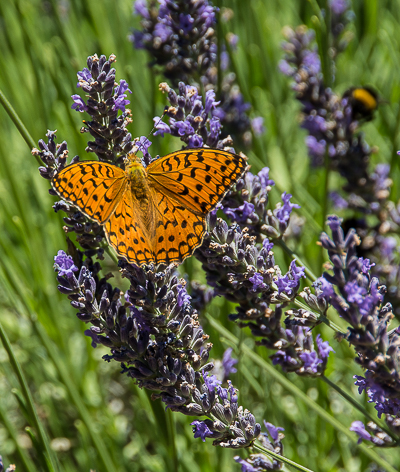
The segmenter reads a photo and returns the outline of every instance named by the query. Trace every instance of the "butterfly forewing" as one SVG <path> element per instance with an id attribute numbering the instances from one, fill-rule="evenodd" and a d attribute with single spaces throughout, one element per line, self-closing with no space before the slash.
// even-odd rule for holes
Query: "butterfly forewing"
<path id="1" fill-rule="evenodd" d="M 66 167 L 55 176 L 52 182 L 53 187 L 60 197 L 78 207 L 84 214 L 102 224 L 107 221 L 122 197 L 125 191 L 127 180 L 124 171 L 118 167 L 111 164 L 94 161 L 78 162 Z"/>
<path id="2" fill-rule="evenodd" d="M 174 152 L 152 162 L 147 169 L 150 184 L 159 192 L 169 196 L 180 203 L 186 208 L 197 214 L 204 216 L 215 207 L 234 183 L 242 176 L 246 169 L 246 160 L 241 156 L 220 150 L 206 149 L 199 148 Z"/>

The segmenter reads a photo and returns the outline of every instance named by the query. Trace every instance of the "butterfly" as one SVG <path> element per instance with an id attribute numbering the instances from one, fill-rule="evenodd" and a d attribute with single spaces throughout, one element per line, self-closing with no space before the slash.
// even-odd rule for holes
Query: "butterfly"
<path id="1" fill-rule="evenodd" d="M 202 242 L 206 229 L 206 215 L 214 209 L 228 191 L 246 171 L 247 165 L 245 157 L 221 150 L 206 148 L 197 148 L 178 151 L 154 160 L 145 168 L 134 151 L 128 155 L 124 169 L 110 163 L 95 161 L 83 161 L 69 165 L 55 175 L 51 184 L 59 196 L 76 207 L 91 220 L 103 225 L 108 243 L 114 248 L 118 255 L 139 266 L 150 264 L 167 265 L 173 262 L 180 263 L 192 254 Z"/>

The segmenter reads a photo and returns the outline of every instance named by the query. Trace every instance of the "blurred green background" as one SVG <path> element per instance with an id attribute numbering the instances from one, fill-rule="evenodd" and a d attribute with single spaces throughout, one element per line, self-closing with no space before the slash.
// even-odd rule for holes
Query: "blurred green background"
<path id="1" fill-rule="evenodd" d="M 54 255 L 66 246 L 61 215 L 51 210 L 55 199 L 48 194 L 48 182 L 39 177 L 36 163 L 27 145 L 4 110 L 0 106 L 0 319 L 29 383 L 39 415 L 45 426 L 63 471 L 182 471 L 199 472 L 240 470 L 231 458 L 237 453 L 193 439 L 189 417 L 166 414 L 161 402 L 151 402 L 149 395 L 120 373 L 119 365 L 105 363 L 101 358 L 107 351 L 102 348 L 92 349 L 89 339 L 82 334 L 87 327 L 77 319 L 65 296 L 58 293 L 53 264 Z M 145 52 L 134 50 L 127 38 L 132 28 L 139 26 L 139 19 L 132 16 L 132 0 L 2 0 L 0 4 L 0 88 L 11 103 L 35 141 L 45 137 L 46 129 L 57 129 L 58 142 L 67 139 L 70 157 L 78 154 L 85 159 L 86 136 L 79 133 L 84 115 L 71 110 L 71 94 L 78 93 L 76 72 L 86 66 L 86 57 L 93 54 L 117 55 L 117 79 L 126 78 L 133 93 L 130 97 L 133 120 L 130 130 L 133 136 L 147 135 L 151 130 L 153 116 L 160 115 L 166 103 L 165 97 L 158 91 L 158 82 L 165 80 L 147 68 L 148 57 Z M 233 9 L 234 17 L 223 25 L 225 35 L 230 30 L 240 38 L 233 65 L 243 95 L 253 106 L 251 116 L 264 116 L 267 133 L 254 140 L 253 147 L 247 152 L 254 171 L 268 164 L 278 189 L 272 192 L 276 201 L 283 190 L 294 194 L 293 201 L 303 206 L 297 213 L 305 218 L 304 232 L 296 250 L 317 275 L 321 273 L 319 250 L 315 243 L 323 224 L 320 205 L 324 191 L 322 170 L 310 169 L 304 140 L 305 132 L 299 128 L 299 109 L 288 79 L 279 72 L 277 66 L 281 57 L 282 27 L 303 24 L 313 27 L 315 8 L 311 2 L 295 0 L 234 0 L 220 1 L 216 5 Z M 375 120 L 362 126 L 367 142 L 379 149 L 373 157 L 374 162 L 394 162 L 391 176 L 394 181 L 392 199 L 397 200 L 399 191 L 399 170 L 395 152 L 400 148 L 399 135 L 400 2 L 392 0 L 358 0 L 352 2 L 355 19 L 349 30 L 354 36 L 346 51 L 339 56 L 334 87 L 339 94 L 352 85 L 373 85 L 388 103 L 380 107 Z M 240 390 L 239 402 L 253 412 L 260 423 L 264 419 L 285 429 L 284 452 L 286 456 L 316 471 L 370 471 L 371 461 L 347 437 L 322 420 L 301 401 L 243 356 L 232 380 Z M 27 431 L 23 405 L 19 401 L 19 385 L 4 349 L 0 348 L 0 452 L 5 464 L 15 463 L 18 471 L 39 470 L 34 442 Z M 364 419 L 321 381 L 287 375 L 289 379 L 348 429 L 352 421 Z M 359 397 L 353 384 L 353 375 L 362 373 L 353 360 L 354 354 L 348 346 L 331 340 L 337 355 L 329 359 L 327 376 L 366 405 L 365 396 Z M 226 319 L 233 307 L 217 298 L 206 311 L 253 349 L 254 341 L 246 331 L 241 333 Z M 164 139 L 156 137 L 150 150 L 153 156 L 178 149 L 182 144 L 175 138 Z M 218 332 L 201 320 L 214 345 L 212 355 L 218 360 L 226 347 Z M 378 453 L 400 469 L 400 455 L 394 451 L 382 451 Z M 202 281 L 201 269 L 192 260 L 185 269 Z M 337 189 L 341 181 L 333 175 L 330 186 Z M 287 260 L 277 252 L 277 261 L 287 268 Z M 321 328 L 324 338 L 331 339 L 332 331 Z M 254 347 L 266 360 L 270 353 Z"/>

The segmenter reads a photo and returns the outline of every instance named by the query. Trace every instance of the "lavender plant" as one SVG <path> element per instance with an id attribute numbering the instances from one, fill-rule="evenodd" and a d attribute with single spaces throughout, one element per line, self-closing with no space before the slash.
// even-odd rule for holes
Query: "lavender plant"
<path id="1" fill-rule="evenodd" d="M 217 93 L 220 106 L 213 110 L 214 123 L 219 119 L 219 126 L 223 125 L 222 138 L 232 136 L 235 141 L 247 146 L 251 146 L 252 136 L 251 130 L 257 135 L 264 133 L 263 118 L 258 116 L 251 121 L 247 113 L 251 107 L 245 100 L 236 82 L 236 75 L 229 71 L 229 56 L 224 45 L 217 42 L 217 28 L 222 28 L 216 21 L 223 21 L 227 15 L 220 15 L 218 8 L 213 6 L 208 0 L 172 1 L 163 0 L 159 2 L 142 0 L 137 0 L 134 7 L 135 13 L 141 17 L 141 30 L 135 30 L 130 38 L 136 48 L 146 50 L 151 58 L 149 66 L 158 70 L 175 89 L 181 81 L 198 88 L 202 87 L 208 92 Z M 226 38 L 226 43 L 230 49 L 235 49 L 238 40 L 237 36 L 229 33 Z M 189 145 L 194 146 L 196 142 Z"/>
<path id="2" fill-rule="evenodd" d="M 280 64 L 281 72 L 295 80 L 293 88 L 302 106 L 302 126 L 307 132 L 306 143 L 311 161 L 314 166 L 326 165 L 331 170 L 339 173 L 345 181 L 341 192 L 333 191 L 330 195 L 334 206 L 339 210 L 346 209 L 350 215 L 344 223 L 346 229 L 354 227 L 363 240 L 357 251 L 360 256 L 370 259 L 373 263 L 373 273 L 388 287 L 387 299 L 391 302 L 395 315 L 399 317 L 400 311 L 399 272 L 398 268 L 399 224 L 400 220 L 396 203 L 390 200 L 390 190 L 392 183 L 389 165 L 380 163 L 371 169 L 371 149 L 359 131 L 363 115 L 357 112 L 357 105 L 349 93 L 341 97 L 325 84 L 325 79 L 321 71 L 321 60 L 314 38 L 314 31 L 302 26 L 295 31 L 290 28 L 285 29 L 286 40 L 283 46 L 285 57 Z M 332 35 L 335 39 L 333 50 L 333 59 L 345 46 L 347 41 L 341 41 L 344 27 L 350 12 L 348 2 L 331 2 Z"/>
<path id="3" fill-rule="evenodd" d="M 123 373 L 134 379 L 138 386 L 154 392 L 152 398 L 159 399 L 171 410 L 200 418 L 192 423 L 195 438 L 212 438 L 214 445 L 231 448 L 252 447 L 262 430 L 252 413 L 238 404 L 238 391 L 226 377 L 234 370 L 229 354 L 224 360 L 226 388 L 212 373 L 213 365 L 209 358 L 212 345 L 200 324 L 197 312 L 193 307 L 183 279 L 179 279 L 175 266 L 171 265 L 163 270 L 153 266 L 140 268 L 122 259 L 118 261 L 121 276 L 129 282 L 129 288 L 125 293 L 110 283 L 111 274 L 102 275 L 101 261 L 107 248 L 102 227 L 90 221 L 78 210 L 65 202 L 55 202 L 54 209 L 66 212 L 64 231 L 68 233 L 76 232 L 77 245 L 68 239 L 68 254 L 61 249 L 54 258 L 59 291 L 67 296 L 81 321 L 91 325 L 85 334 L 91 338 L 93 348 L 100 344 L 111 350 L 104 358 L 107 362 L 116 361 L 121 364 Z M 79 85 L 88 95 L 87 101 L 74 95 L 72 108 L 79 112 L 86 111 L 91 117 L 83 131 L 91 133 L 96 141 L 88 144 L 87 151 L 96 153 L 100 160 L 108 160 L 123 166 L 123 158 L 136 144 L 143 152 L 145 164 L 151 160 L 148 150 L 150 142 L 143 137 L 133 141 L 125 126 L 129 123 L 126 94 L 129 90 L 125 81 L 115 84 L 115 69 L 110 67 L 116 56 L 108 58 L 95 56 L 88 57 L 87 68 L 78 73 Z M 182 141 L 201 138 L 207 143 L 214 140 L 216 146 L 223 146 L 226 142 L 218 140 L 220 133 L 209 125 L 208 114 L 216 105 L 212 91 L 206 94 L 204 106 L 195 87 L 180 84 L 179 95 L 168 88 L 168 97 L 178 105 L 170 121 L 169 128 L 159 122 L 155 134 L 185 129 L 185 133 L 180 134 Z M 66 141 L 57 146 L 55 132 L 47 132 L 48 142 L 39 141 L 39 149 L 34 149 L 33 154 L 39 156 L 44 164 L 39 170 L 43 177 L 50 181 L 66 164 L 68 152 Z M 278 429 L 268 423 L 273 443 L 261 435 L 261 444 L 269 449 L 283 437 L 275 434 Z M 281 468 L 282 462 L 264 457 L 264 464 L 270 471 Z M 192 112 L 193 120 L 189 121 L 183 110 Z M 191 135 L 187 131 L 189 124 L 196 122 Z M 116 108 L 122 111 L 121 115 L 116 114 Z M 77 155 L 71 162 L 79 161 Z"/>
<path id="4" fill-rule="evenodd" d="M 384 413 L 386 424 L 393 435 L 398 437 L 400 432 L 400 328 L 387 331 L 393 316 L 391 303 L 383 304 L 386 287 L 380 284 L 376 277 L 371 276 L 372 263 L 367 259 L 356 257 L 356 247 L 360 242 L 355 230 L 349 230 L 346 237 L 341 227 L 341 221 L 337 216 L 333 216 L 327 221 L 332 233 L 332 239 L 324 232 L 320 240 L 322 245 L 328 252 L 333 274 L 325 273 L 315 284 L 319 291 L 317 298 L 331 305 L 349 325 L 345 338 L 355 349 L 357 356 L 355 360 L 365 371 L 365 376 L 355 376 L 360 395 L 364 390 L 369 398 L 369 402 L 374 403 L 379 419 Z M 373 423 L 368 424 L 368 433 L 361 421 L 355 421 L 351 428 L 362 438 L 373 442 L 377 446 L 397 446 L 399 442 Z"/>

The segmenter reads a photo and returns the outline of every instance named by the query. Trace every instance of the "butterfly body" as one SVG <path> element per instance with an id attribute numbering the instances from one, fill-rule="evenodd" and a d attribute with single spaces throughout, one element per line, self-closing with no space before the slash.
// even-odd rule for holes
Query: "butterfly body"
<path id="1" fill-rule="evenodd" d="M 190 256 L 201 243 L 206 230 L 205 216 L 213 210 L 229 189 L 245 172 L 247 165 L 243 157 L 220 150 L 198 148 L 175 152 L 152 161 L 148 167 L 144 167 L 135 154 L 130 154 L 124 169 L 105 162 L 91 161 L 79 162 L 66 167 L 54 177 L 52 184 L 58 195 L 75 206 L 91 219 L 103 225 L 108 242 L 118 254 L 130 262 L 142 265 L 152 263 L 164 265 L 174 262 L 182 262 L 186 257 Z"/>

